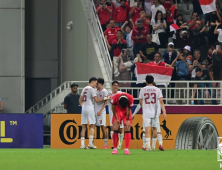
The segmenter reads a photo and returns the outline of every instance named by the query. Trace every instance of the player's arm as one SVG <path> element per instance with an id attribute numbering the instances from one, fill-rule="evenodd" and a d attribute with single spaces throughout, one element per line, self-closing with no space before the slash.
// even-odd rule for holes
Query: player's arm
<path id="1" fill-rule="evenodd" d="M 196 89 L 198 84 L 194 84 L 194 87 L 193 94 L 192 98 L 194 98 L 196 93 Z"/>
<path id="2" fill-rule="evenodd" d="M 118 120 L 115 109 L 116 107 L 116 105 L 112 105 L 112 109 L 113 115 L 114 116 L 116 120 Z"/>
<path id="3" fill-rule="evenodd" d="M 79 102 L 79 103 L 82 108 L 83 101 L 82 103 L 83 99 L 82 95 L 80 95 Z"/>
<path id="4" fill-rule="evenodd" d="M 102 112 L 105 108 L 107 104 L 107 101 L 104 101 L 104 103 L 102 107 L 98 113 L 96 114 L 99 116 L 100 116 Z"/>
<path id="5" fill-rule="evenodd" d="M 67 107 L 68 99 L 69 98 L 65 97 L 64 102 L 64 109 L 68 110 L 67 109 Z"/>
<path id="6" fill-rule="evenodd" d="M 167 118 L 166 111 L 163 100 L 162 96 L 159 100 L 161 107 L 161 108 L 163 112 L 163 118 L 166 119 Z"/>
<path id="7" fill-rule="evenodd" d="M 138 104 L 132 116 L 134 119 L 134 117 L 138 112 L 140 110 L 141 106 L 142 105 Z"/>
<path id="8" fill-rule="evenodd" d="M 130 116 L 130 112 L 131 108 L 129 107 L 127 107 L 127 113 L 126 114 L 128 120 Z"/>

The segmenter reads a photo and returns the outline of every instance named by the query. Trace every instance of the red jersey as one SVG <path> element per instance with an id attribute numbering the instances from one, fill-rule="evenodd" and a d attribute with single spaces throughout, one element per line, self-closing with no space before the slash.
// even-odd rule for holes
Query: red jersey
<path id="1" fill-rule="evenodd" d="M 109 28 L 105 31 L 104 35 L 105 33 L 105 37 L 106 35 L 109 43 L 110 44 L 112 44 L 113 40 L 117 38 L 116 35 L 117 30 L 122 30 L 120 28 L 116 26 L 115 28 Z"/>
<path id="2" fill-rule="evenodd" d="M 138 8 L 135 8 L 135 9 L 132 15 L 131 14 L 131 19 L 133 20 L 134 24 L 139 17 L 140 19 L 140 10 L 144 8 L 142 7 Z M 131 12 L 134 7 L 131 7 L 130 10 Z"/>
<path id="3" fill-rule="evenodd" d="M 147 42 L 146 37 L 146 36 L 149 32 L 149 29 L 147 27 L 143 27 L 140 31 L 138 28 L 140 28 L 138 26 L 134 28 L 132 32 L 132 36 L 131 37 L 134 42 L 134 44 L 145 43 Z M 136 36 L 139 34 L 143 35 L 143 36 L 142 40 L 140 37 L 140 39 L 136 39 Z"/>
<path id="4" fill-rule="evenodd" d="M 133 96 L 127 93 L 121 92 L 123 93 L 118 93 L 113 96 L 111 102 L 112 105 L 116 105 L 116 108 L 115 108 L 117 115 L 126 115 L 126 108 L 121 108 L 119 104 L 119 100 L 120 96 L 125 95 L 128 99 L 129 102 L 128 105 L 129 108 L 132 108 L 134 104 L 134 100 Z"/>
<path id="5" fill-rule="evenodd" d="M 145 21 L 144 19 L 143 22 L 143 26 L 147 27 L 149 31 L 149 28 L 150 24 L 148 25 Z M 137 18 L 135 22 L 136 25 L 138 19 L 139 19 L 141 18 Z M 149 18 L 145 18 L 149 21 L 150 23 L 150 19 Z"/>
<path id="6" fill-rule="evenodd" d="M 119 46 L 115 47 L 117 48 L 114 48 L 113 52 L 113 56 L 119 56 L 121 52 L 121 50 Z M 127 47 L 127 43 L 126 40 L 122 39 L 121 41 L 123 46 L 124 43 L 125 47 Z M 113 39 L 112 45 L 117 44 L 118 40 L 116 38 L 114 41 Z"/>
<path id="7" fill-rule="evenodd" d="M 164 66 L 165 68 L 166 64 L 166 63 L 162 61 L 159 61 L 157 64 L 154 60 L 154 62 L 147 63 L 151 65 Z"/>
<path id="8" fill-rule="evenodd" d="M 193 22 L 193 24 L 190 29 L 191 30 L 195 28 L 195 22 Z M 188 23 L 189 24 L 193 21 L 191 20 L 189 20 Z M 201 20 L 202 25 L 203 23 L 203 21 Z"/>
<path id="9" fill-rule="evenodd" d="M 171 6 L 171 7 L 169 11 L 170 13 L 171 14 L 167 15 L 167 22 L 169 23 L 173 23 L 174 21 L 174 16 L 175 14 L 177 17 L 178 13 L 178 9 L 176 14 L 175 13 L 175 5 Z"/>
<path id="10" fill-rule="evenodd" d="M 120 23 L 123 22 L 128 21 L 128 16 L 130 8 L 129 6 L 129 2 L 127 0 L 126 3 L 124 7 L 120 6 L 119 7 L 115 9 L 115 13 L 114 16 L 116 23 Z"/>
<path id="11" fill-rule="evenodd" d="M 170 4 L 171 0 L 165 0 L 165 1 L 162 5 L 164 6 L 165 10 L 168 10 L 169 12 L 171 5 Z"/>
<path id="12" fill-rule="evenodd" d="M 111 15 L 108 11 L 107 9 L 103 8 L 98 11 L 98 15 L 101 25 L 103 25 L 110 21 L 110 17 Z M 112 7 L 108 6 L 107 6 L 111 11 L 112 9 Z M 97 9 L 101 7 L 102 6 L 98 6 Z"/>

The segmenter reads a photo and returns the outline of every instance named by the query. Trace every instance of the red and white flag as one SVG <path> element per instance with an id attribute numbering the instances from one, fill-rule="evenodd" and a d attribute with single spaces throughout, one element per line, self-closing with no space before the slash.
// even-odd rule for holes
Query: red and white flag
<path id="1" fill-rule="evenodd" d="M 209 13 L 215 11 L 216 11 L 216 0 L 199 0 L 200 5 L 204 14 Z"/>
<path id="2" fill-rule="evenodd" d="M 170 81 L 172 76 L 173 70 L 173 68 L 169 67 L 159 66 L 147 64 L 141 63 L 136 63 L 136 70 L 137 82 L 143 82 L 145 81 L 145 77 L 149 74 L 153 76 L 154 77 L 154 81 Z M 166 83 L 157 83 L 157 85 L 162 85 L 166 86 Z"/>
<path id="3" fill-rule="evenodd" d="M 175 23 L 173 24 L 171 24 L 170 27 L 170 32 L 175 31 L 181 28 Z"/>

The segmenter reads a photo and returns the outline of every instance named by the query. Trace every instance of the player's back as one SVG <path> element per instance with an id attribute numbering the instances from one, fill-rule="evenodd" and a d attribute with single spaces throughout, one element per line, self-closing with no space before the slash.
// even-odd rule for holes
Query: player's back
<path id="1" fill-rule="evenodd" d="M 83 110 L 88 109 L 94 109 L 94 97 L 96 97 L 95 89 L 90 86 L 86 86 L 82 91 L 81 95 L 83 98 L 83 103 L 82 108 Z"/>
<path id="2" fill-rule="evenodd" d="M 140 92 L 139 99 L 142 99 L 143 103 L 142 102 L 143 114 L 143 118 L 153 118 L 158 116 L 159 108 L 159 102 L 158 100 L 162 97 L 162 93 L 160 89 L 154 86 L 147 86 L 143 88 L 142 88 Z"/>

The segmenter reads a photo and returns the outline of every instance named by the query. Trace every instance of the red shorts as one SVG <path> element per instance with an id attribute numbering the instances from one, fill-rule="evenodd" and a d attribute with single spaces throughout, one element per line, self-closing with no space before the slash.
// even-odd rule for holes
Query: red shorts
<path id="1" fill-rule="evenodd" d="M 118 114 L 117 112 L 117 117 L 120 124 L 122 120 L 125 127 L 126 126 L 125 122 L 128 120 L 130 121 L 130 125 L 132 125 L 132 114 L 130 111 L 130 115 L 129 119 L 127 119 L 127 116 L 126 115 Z M 114 115 L 112 119 L 112 124 L 114 124 L 115 119 Z"/>

